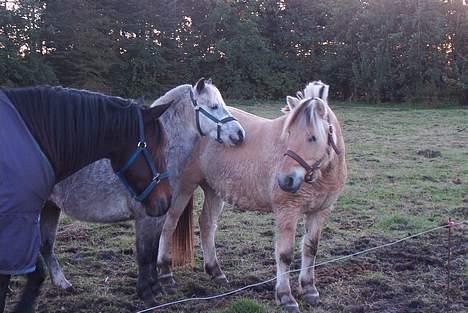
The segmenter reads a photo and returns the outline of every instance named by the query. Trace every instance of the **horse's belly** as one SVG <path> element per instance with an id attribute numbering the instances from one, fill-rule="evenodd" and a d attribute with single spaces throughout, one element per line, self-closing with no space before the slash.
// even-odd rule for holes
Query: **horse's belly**
<path id="1" fill-rule="evenodd" d="M 114 197 L 105 197 L 92 199 L 81 201 L 75 199 L 70 201 L 66 201 L 63 206 L 62 209 L 66 214 L 74 219 L 81 221 L 99 223 L 113 223 L 133 219 L 133 216 L 129 209 L 126 197 Z"/>
<path id="2" fill-rule="evenodd" d="M 128 220 L 134 218 L 130 206 L 132 200 L 129 196 L 127 192 L 116 178 L 111 176 L 106 180 L 102 180 L 98 182 L 96 176 L 84 177 L 83 173 L 78 172 L 77 174 L 56 185 L 50 198 L 53 202 L 69 216 L 80 221 L 102 223 L 110 223 Z"/>
<path id="3" fill-rule="evenodd" d="M 243 210 L 271 211 L 272 207 L 266 196 L 266 193 L 260 192 L 258 190 L 247 188 L 241 188 L 237 187 L 236 189 L 229 189 L 217 190 L 218 195 L 226 202 L 235 206 Z"/>

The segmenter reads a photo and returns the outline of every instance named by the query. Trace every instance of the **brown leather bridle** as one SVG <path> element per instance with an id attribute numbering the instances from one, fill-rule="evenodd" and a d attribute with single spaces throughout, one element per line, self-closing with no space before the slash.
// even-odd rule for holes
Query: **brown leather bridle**
<path id="1" fill-rule="evenodd" d="M 330 148 L 328 147 L 325 155 L 311 165 L 310 165 L 301 157 L 294 151 L 288 149 L 284 155 L 290 157 L 300 164 L 306 171 L 304 178 L 305 183 L 313 184 L 313 176 L 316 170 L 320 169 L 322 161 L 325 159 L 326 155 L 330 155 Z M 331 146 L 337 155 L 341 154 L 341 152 L 334 142 L 333 137 L 333 128 L 330 122 L 330 119 L 328 115 L 328 121 L 329 125 L 328 130 L 328 145 Z"/>

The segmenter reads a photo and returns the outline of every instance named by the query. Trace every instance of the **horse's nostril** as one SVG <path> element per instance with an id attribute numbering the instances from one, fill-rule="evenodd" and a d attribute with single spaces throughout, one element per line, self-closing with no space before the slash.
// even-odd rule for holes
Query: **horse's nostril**
<path id="1" fill-rule="evenodd" d="M 242 131 L 240 130 L 238 130 L 238 138 L 239 138 L 238 142 L 241 143 L 242 143 L 244 139 L 244 135 Z"/>
<path id="2" fill-rule="evenodd" d="M 238 136 L 240 137 L 236 138 L 231 135 L 230 134 L 229 138 L 234 145 L 240 145 L 238 144 L 242 143 L 243 139 L 243 136 Z"/>

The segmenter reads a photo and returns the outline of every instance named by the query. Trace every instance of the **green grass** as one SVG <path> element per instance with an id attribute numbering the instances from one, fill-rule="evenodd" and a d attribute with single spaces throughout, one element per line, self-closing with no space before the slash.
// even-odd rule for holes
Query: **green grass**
<path id="1" fill-rule="evenodd" d="M 265 313 L 267 312 L 264 306 L 255 301 L 251 299 L 240 299 L 235 301 L 226 309 L 211 311 L 214 313 Z"/>

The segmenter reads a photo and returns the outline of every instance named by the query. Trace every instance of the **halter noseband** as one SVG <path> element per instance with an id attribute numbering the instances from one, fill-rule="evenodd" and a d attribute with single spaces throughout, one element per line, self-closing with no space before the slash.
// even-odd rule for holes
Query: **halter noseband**
<path id="1" fill-rule="evenodd" d="M 197 128 L 201 136 L 205 136 L 201 128 L 200 121 L 200 113 L 201 113 L 211 120 L 217 124 L 217 139 L 216 139 L 219 143 L 223 143 L 220 136 L 221 136 L 221 129 L 222 125 L 228 122 L 233 121 L 237 121 L 237 119 L 232 116 L 228 116 L 220 120 L 204 109 L 200 106 L 198 104 L 196 100 L 194 97 L 192 90 L 190 90 L 190 97 L 193 105 L 196 112 L 196 122 Z"/>
<path id="2" fill-rule="evenodd" d="M 313 183 L 313 175 L 315 171 L 320 169 L 322 161 L 325 159 L 326 155 L 330 155 L 330 150 L 328 147 L 325 155 L 310 166 L 303 158 L 293 151 L 288 149 L 284 155 L 290 157 L 300 164 L 306 171 L 304 179 L 305 182 L 311 184 Z M 329 125 L 328 130 L 328 137 L 327 142 L 329 146 L 331 146 L 337 155 L 341 154 L 341 152 L 334 142 L 333 137 L 333 128 L 330 122 L 330 119 L 328 115 L 328 121 Z"/>
<path id="3" fill-rule="evenodd" d="M 160 181 L 169 177 L 169 173 L 167 171 L 163 173 L 158 173 L 152 161 L 146 141 L 145 141 L 143 120 L 141 111 L 137 106 L 136 108 L 138 114 L 139 128 L 139 140 L 135 152 L 131 155 L 126 163 L 116 174 L 132 196 L 134 198 L 138 201 L 143 202 L 147 198 L 150 193 L 156 186 Z M 150 169 L 152 174 L 152 178 L 151 181 L 143 191 L 139 194 L 136 193 L 134 189 L 129 183 L 125 177 L 124 172 L 128 170 L 132 166 L 141 153 L 146 163 Z"/>

